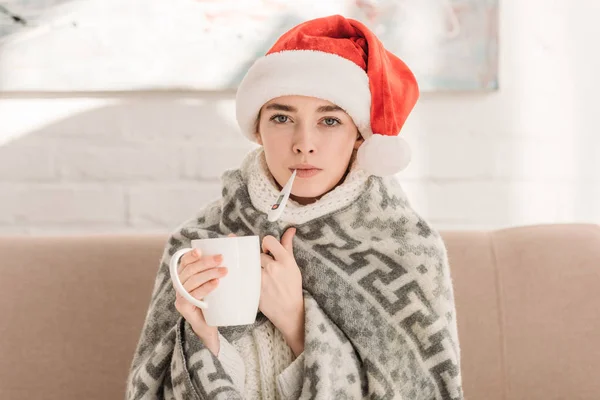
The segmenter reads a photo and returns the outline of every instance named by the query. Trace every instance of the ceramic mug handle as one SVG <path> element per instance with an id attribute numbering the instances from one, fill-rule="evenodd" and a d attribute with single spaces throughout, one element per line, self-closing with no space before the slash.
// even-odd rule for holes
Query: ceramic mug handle
<path id="1" fill-rule="evenodd" d="M 170 271 L 171 279 L 173 283 L 176 290 L 187 300 L 191 303 L 198 307 L 202 309 L 207 309 L 208 305 L 206 302 L 199 300 L 190 295 L 185 289 L 182 284 L 179 278 L 178 271 L 178 266 L 180 258 L 186 253 L 193 250 L 192 248 L 184 248 L 176 252 L 172 257 L 170 261 Z"/>

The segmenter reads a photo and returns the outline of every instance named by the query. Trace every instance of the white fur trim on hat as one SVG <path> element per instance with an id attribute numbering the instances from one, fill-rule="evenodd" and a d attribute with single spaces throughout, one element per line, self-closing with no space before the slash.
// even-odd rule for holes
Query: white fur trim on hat
<path id="1" fill-rule="evenodd" d="M 358 149 L 357 158 L 358 167 L 374 175 L 381 176 L 386 176 L 395 174 L 406 168 L 410 162 L 411 158 L 411 154 L 410 147 L 404 139 L 398 136 L 389 136 L 378 134 L 374 134 L 364 141 Z"/>
<path id="2" fill-rule="evenodd" d="M 371 106 L 371 96 L 368 77 L 365 71 L 353 62 L 335 54 L 310 50 L 288 50 L 267 55 L 257 60 L 251 67 L 239 86 L 236 95 L 236 117 L 242 131 L 251 141 L 256 141 L 255 122 L 261 107 L 269 101 L 275 98 L 288 95 L 300 95 L 320 98 L 331 102 L 346 110 L 365 139 L 371 134 L 370 114 Z"/>

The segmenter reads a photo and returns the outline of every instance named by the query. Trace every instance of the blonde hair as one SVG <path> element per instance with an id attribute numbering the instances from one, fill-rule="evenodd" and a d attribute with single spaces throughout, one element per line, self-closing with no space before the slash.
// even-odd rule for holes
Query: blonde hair
<path id="1" fill-rule="evenodd" d="M 259 110 L 257 117 L 254 124 L 254 131 L 255 135 L 260 135 L 259 131 L 259 127 L 261 115 L 262 110 L 263 109 Z"/>

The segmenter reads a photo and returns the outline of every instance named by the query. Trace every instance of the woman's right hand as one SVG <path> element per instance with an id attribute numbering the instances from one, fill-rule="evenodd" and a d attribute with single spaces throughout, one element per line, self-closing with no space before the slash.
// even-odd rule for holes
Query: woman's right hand
<path id="1" fill-rule="evenodd" d="M 223 259 L 221 255 L 211 256 L 202 256 L 201 252 L 198 248 L 188 252 L 181 257 L 178 272 L 179 278 L 183 286 L 190 295 L 200 301 L 217 287 L 220 278 L 224 277 L 227 273 L 227 267 L 219 267 Z M 215 356 L 219 353 L 219 348 L 218 327 L 207 326 L 202 310 L 188 301 L 175 290 L 176 294 L 175 306 L 178 311 L 188 322 L 191 326 L 193 330 Z"/>

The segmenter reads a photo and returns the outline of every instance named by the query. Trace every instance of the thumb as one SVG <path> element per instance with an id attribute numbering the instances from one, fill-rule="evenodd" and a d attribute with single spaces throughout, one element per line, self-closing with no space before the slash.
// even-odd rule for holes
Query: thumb
<path id="1" fill-rule="evenodd" d="M 281 243 L 282 245 L 288 252 L 289 253 L 293 255 L 293 239 L 295 235 L 297 229 L 292 227 L 286 230 L 281 239 Z"/>

